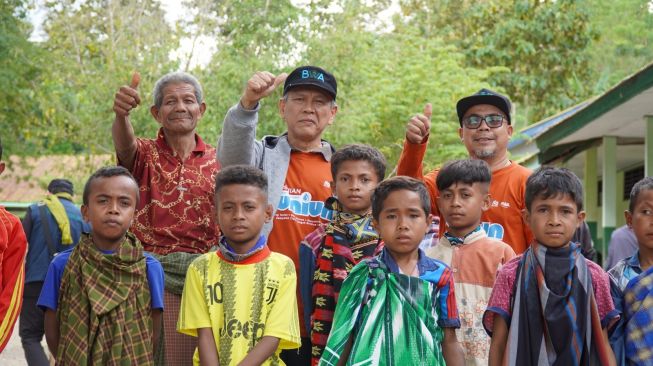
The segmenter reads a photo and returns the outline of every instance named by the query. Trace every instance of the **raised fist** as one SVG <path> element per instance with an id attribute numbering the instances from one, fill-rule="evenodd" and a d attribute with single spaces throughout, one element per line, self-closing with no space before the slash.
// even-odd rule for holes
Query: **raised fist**
<path id="1" fill-rule="evenodd" d="M 424 108 L 423 114 L 417 114 L 410 119 L 406 126 L 406 139 L 411 143 L 415 144 L 419 144 L 423 143 L 425 139 L 428 135 L 430 131 L 431 121 L 430 121 L 432 113 L 432 107 L 430 103 L 427 103 Z"/>
<path id="2" fill-rule="evenodd" d="M 283 73 L 276 76 L 269 72 L 264 71 L 262 72 L 256 72 L 248 81 L 244 92 L 241 98 L 240 102 L 243 108 L 251 110 L 255 108 L 258 101 L 271 94 L 279 85 L 285 81 L 287 74 Z"/>

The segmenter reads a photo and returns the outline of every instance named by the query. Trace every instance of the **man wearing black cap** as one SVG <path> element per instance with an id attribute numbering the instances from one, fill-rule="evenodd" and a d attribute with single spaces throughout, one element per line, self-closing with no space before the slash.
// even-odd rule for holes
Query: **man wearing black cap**
<path id="1" fill-rule="evenodd" d="M 511 102 L 507 97 L 487 89 L 482 89 L 476 93 L 459 100 L 456 107 L 460 125 L 459 135 L 467 150 L 470 158 L 485 160 L 492 170 L 492 179 L 490 187 L 490 208 L 482 214 L 482 226 L 489 236 L 506 242 L 519 254 L 527 248 L 532 238 L 530 230 L 522 219 L 521 212 L 525 205 L 524 199 L 525 183 L 531 172 L 509 159 L 507 148 L 513 129 L 511 122 Z M 436 200 L 438 193 L 435 181 L 439 170 L 423 175 L 422 161 L 427 147 L 430 129 L 431 106 L 427 103 L 423 114 L 417 114 L 410 119 L 406 128 L 406 139 L 398 165 L 397 174 L 410 176 L 423 180 L 429 189 L 432 199 L 432 211 L 438 215 Z M 440 221 L 440 235 L 444 234 L 446 228 L 443 217 Z"/>
<path id="2" fill-rule="evenodd" d="M 25 263 L 25 283 L 23 295 L 23 306 L 20 314 L 19 327 L 19 333 L 28 365 L 50 365 L 41 344 L 44 333 L 44 313 L 36 304 L 51 260 L 56 253 L 72 248 L 78 243 L 81 233 L 90 231 L 87 223 L 83 221 L 80 209 L 72 202 L 73 196 L 73 184 L 67 179 L 53 179 L 48 186 L 48 194 L 43 201 L 30 205 L 22 222 L 29 245 Z"/>
<path id="3" fill-rule="evenodd" d="M 334 149 L 329 143 L 321 139 L 323 131 L 333 123 L 337 110 L 335 102 L 337 91 L 336 79 L 328 72 L 316 66 L 302 66 L 292 71 L 289 75 L 283 74 L 276 76 L 268 72 L 257 72 L 249 80 L 239 103 L 232 107 L 226 114 L 217 153 L 219 163 L 223 166 L 242 164 L 257 166 L 267 174 L 269 179 L 268 200 L 275 210 L 272 223 L 266 224 L 262 234 L 267 236 L 270 249 L 290 257 L 298 268 L 300 241 L 320 225 L 330 219 L 332 213 L 324 207 L 324 202 L 331 194 L 330 158 Z M 259 102 L 274 91 L 284 81 L 283 97 L 278 101 L 279 112 L 288 130 L 279 136 L 266 136 L 261 140 L 256 140 Z M 302 325 L 302 347 L 299 352 L 284 352 L 281 357 L 290 365 L 310 365 L 310 344 L 306 327 Z"/>

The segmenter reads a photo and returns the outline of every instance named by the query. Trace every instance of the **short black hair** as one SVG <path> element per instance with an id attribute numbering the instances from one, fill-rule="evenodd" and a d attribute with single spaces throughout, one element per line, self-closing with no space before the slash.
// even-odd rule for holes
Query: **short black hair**
<path id="1" fill-rule="evenodd" d="M 436 184 L 439 191 L 441 191 L 449 188 L 456 183 L 463 183 L 467 184 L 480 183 L 484 183 L 489 184 L 491 181 L 491 172 L 489 166 L 485 161 L 478 159 L 463 159 L 461 160 L 454 160 L 447 163 L 442 167 L 438 173 L 436 180 Z"/>
<path id="2" fill-rule="evenodd" d="M 140 197 L 139 186 L 137 182 L 131 173 L 125 167 L 119 166 L 106 166 L 101 168 L 96 171 L 90 176 L 85 184 L 83 192 L 83 204 L 88 205 L 91 188 L 93 181 L 102 178 L 108 178 L 118 176 L 125 176 L 131 179 L 137 187 L 136 202 L 138 204 Z"/>
<path id="3" fill-rule="evenodd" d="M 215 177 L 215 187 L 216 205 L 217 203 L 217 198 L 220 191 L 224 186 L 233 185 L 247 185 L 259 188 L 267 198 L 268 182 L 267 175 L 261 170 L 255 167 L 244 165 L 235 165 L 233 166 L 225 167 L 218 172 Z"/>
<path id="4" fill-rule="evenodd" d="M 418 194 L 422 204 L 422 209 L 427 217 L 430 213 L 431 204 L 429 194 L 426 187 L 423 182 L 413 178 L 405 176 L 396 176 L 381 182 L 375 189 L 372 196 L 372 215 L 374 219 L 378 221 L 380 214 L 383 209 L 383 204 L 391 192 L 402 190 L 406 190 L 414 192 Z"/>
<path id="5" fill-rule="evenodd" d="M 379 183 L 384 179 L 386 170 L 386 160 L 382 153 L 377 149 L 368 145 L 360 144 L 351 144 L 338 149 L 333 155 L 331 159 L 331 171 L 334 182 L 339 169 L 343 162 L 350 161 L 366 161 L 372 165 L 378 178 Z"/>
<path id="6" fill-rule="evenodd" d="M 645 190 L 653 190 L 653 177 L 645 177 L 636 183 L 631 190 L 630 194 L 629 205 L 629 213 L 633 213 L 636 204 L 638 199 L 641 192 Z"/>
<path id="7" fill-rule="evenodd" d="M 583 208 L 583 188 L 580 179 L 572 172 L 565 168 L 560 168 L 549 166 L 542 166 L 533 172 L 533 174 L 528 178 L 526 183 L 525 200 L 526 207 L 529 212 L 531 211 L 531 205 L 535 198 L 546 199 L 556 195 L 569 195 L 574 200 L 579 213 Z"/>

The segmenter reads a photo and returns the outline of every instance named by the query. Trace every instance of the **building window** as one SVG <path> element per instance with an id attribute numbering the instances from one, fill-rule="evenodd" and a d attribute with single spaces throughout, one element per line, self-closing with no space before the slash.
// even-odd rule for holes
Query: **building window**
<path id="1" fill-rule="evenodd" d="M 634 185 L 639 181 L 644 178 L 644 166 L 643 166 L 629 170 L 624 173 L 624 184 L 623 199 L 627 201 L 630 197 L 630 193 Z"/>

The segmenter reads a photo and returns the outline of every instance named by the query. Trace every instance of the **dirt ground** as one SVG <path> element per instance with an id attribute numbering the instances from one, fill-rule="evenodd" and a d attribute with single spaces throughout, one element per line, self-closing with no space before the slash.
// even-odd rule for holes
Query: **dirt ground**
<path id="1" fill-rule="evenodd" d="M 0 353 L 0 365 L 7 366 L 26 366 L 27 364 L 21 344 L 20 339 L 18 332 L 18 320 L 14 327 L 12 335 L 6 347 L 2 353 Z M 45 340 L 43 340 L 42 344 L 47 355 L 48 354 L 47 347 Z"/>

